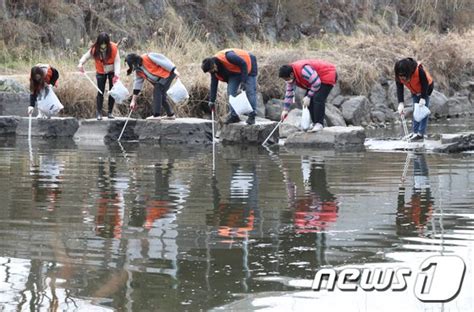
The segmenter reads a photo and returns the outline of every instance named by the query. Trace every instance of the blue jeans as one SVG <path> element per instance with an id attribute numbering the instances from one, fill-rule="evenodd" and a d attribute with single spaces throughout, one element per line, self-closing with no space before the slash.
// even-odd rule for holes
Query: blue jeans
<path id="1" fill-rule="evenodd" d="M 419 122 L 417 122 L 414 118 L 413 121 L 413 133 L 418 133 L 424 135 L 425 135 L 428 121 L 429 115 Z M 413 104 L 418 103 L 420 102 L 421 96 L 415 95 L 412 94 Z M 429 107 L 429 97 L 426 98 L 426 104 L 425 102 L 426 107 Z"/>
<path id="2" fill-rule="evenodd" d="M 257 76 L 251 76 L 249 75 L 246 83 L 245 84 L 245 91 L 250 104 L 253 110 L 254 111 L 248 115 L 256 115 L 257 99 Z M 236 96 L 238 90 L 241 83 L 241 75 L 231 75 L 228 80 L 227 91 L 228 95 Z M 231 113 L 231 116 L 235 116 L 238 117 L 233 108 L 229 105 Z"/>

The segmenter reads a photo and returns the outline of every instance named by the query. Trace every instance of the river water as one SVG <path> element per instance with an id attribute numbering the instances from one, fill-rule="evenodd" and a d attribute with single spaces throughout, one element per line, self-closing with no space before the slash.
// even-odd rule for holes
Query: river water
<path id="1" fill-rule="evenodd" d="M 449 155 L 377 152 L 348 153 L 310 150 L 290 150 L 276 146 L 272 148 L 217 146 L 214 165 L 211 146 L 154 146 L 135 143 L 104 145 L 82 145 L 73 141 L 34 141 L 30 151 L 27 140 L 6 138 L 0 140 L 0 311 L 53 310 L 99 311 L 104 310 L 139 311 L 278 309 L 303 311 L 323 308 L 368 311 L 392 310 L 473 311 L 474 207 L 474 154 Z M 321 294 L 310 289 L 316 271 L 321 268 L 376 264 L 380 266 L 418 265 L 430 255 L 458 255 L 464 260 L 467 270 L 459 295 L 448 303 L 424 303 L 416 299 L 411 289 L 400 292 L 338 292 Z"/>

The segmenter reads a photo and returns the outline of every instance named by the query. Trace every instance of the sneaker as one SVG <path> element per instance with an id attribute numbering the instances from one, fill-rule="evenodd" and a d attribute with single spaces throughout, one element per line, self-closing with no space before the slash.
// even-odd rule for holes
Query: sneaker
<path id="1" fill-rule="evenodd" d="M 417 142 L 422 141 L 424 140 L 424 136 L 421 134 L 418 133 L 416 134 L 409 139 L 410 142 Z"/>
<path id="2" fill-rule="evenodd" d="M 249 125 L 254 125 L 255 123 L 255 115 L 250 115 L 247 120 L 246 123 Z"/>
<path id="3" fill-rule="evenodd" d="M 108 119 L 114 119 L 115 118 L 112 113 L 108 113 Z"/>
<path id="4" fill-rule="evenodd" d="M 101 112 L 97 111 L 96 114 L 96 119 L 98 120 L 102 120 L 102 116 Z"/>
<path id="5" fill-rule="evenodd" d="M 240 122 L 240 118 L 238 116 L 230 115 L 224 123 L 227 124 L 236 123 Z"/>
<path id="6" fill-rule="evenodd" d="M 314 127 L 307 132 L 315 132 L 319 131 L 323 129 L 323 125 L 319 123 L 317 123 L 313 126 Z"/>
<path id="7" fill-rule="evenodd" d="M 402 138 L 404 139 L 402 140 L 408 140 L 408 141 L 413 138 L 416 134 L 417 133 L 411 133 L 406 136 Z"/>

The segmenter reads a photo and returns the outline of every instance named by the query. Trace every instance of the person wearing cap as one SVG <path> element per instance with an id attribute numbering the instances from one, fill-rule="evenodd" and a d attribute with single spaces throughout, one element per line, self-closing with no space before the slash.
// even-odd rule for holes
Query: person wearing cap
<path id="1" fill-rule="evenodd" d="M 143 87 L 144 81 L 147 80 L 154 86 L 153 93 L 153 116 L 148 117 L 148 119 L 175 119 L 175 115 L 170 105 L 167 101 L 167 92 L 170 87 L 172 82 L 176 76 L 180 76 L 174 63 L 162 54 L 156 53 L 146 53 L 141 56 L 133 53 L 127 55 L 125 60 L 128 65 L 127 75 L 129 75 L 133 72 L 135 72 L 132 101 L 131 102 L 130 107 L 133 111 L 137 109 L 136 99 Z M 161 108 L 163 108 L 167 116 L 161 116 Z"/>
<path id="2" fill-rule="evenodd" d="M 97 92 L 96 105 L 96 116 L 97 120 L 102 120 L 102 111 L 104 99 L 103 95 L 104 93 L 107 80 L 109 81 L 109 91 L 119 79 L 120 71 L 120 58 L 117 44 L 111 41 L 109 35 L 102 31 L 98 36 L 95 43 L 92 46 L 82 57 L 79 62 L 78 69 L 80 72 L 85 73 L 84 69 L 84 65 L 91 57 L 95 60 L 97 87 L 101 92 Z M 115 101 L 113 97 L 109 95 L 108 100 L 108 118 L 113 119 L 114 117 L 112 113 Z"/>
<path id="3" fill-rule="evenodd" d="M 290 106 L 293 102 L 295 95 L 295 86 L 305 89 L 306 93 L 302 103 L 304 107 L 308 107 L 313 125 L 309 132 L 315 132 L 323 129 L 325 114 L 325 104 L 328 96 L 333 87 L 336 83 L 337 79 L 336 66 L 326 61 L 317 59 L 305 59 L 281 66 L 279 72 L 279 77 L 286 81 L 286 90 L 284 102 L 284 108 L 281 115 L 281 120 L 284 120 L 288 114 Z"/>
<path id="4" fill-rule="evenodd" d="M 212 57 L 205 58 L 202 62 L 202 69 L 204 73 L 210 73 L 211 79 L 209 102 L 210 109 L 214 111 L 217 91 L 219 81 L 227 82 L 227 92 L 229 96 L 237 96 L 239 89 L 246 92 L 246 94 L 253 111 L 248 115 L 247 124 L 251 125 L 255 124 L 256 111 L 257 105 L 257 61 L 254 55 L 244 50 L 238 49 L 225 49 L 217 53 Z M 225 122 L 227 124 L 239 122 L 240 118 L 231 106 L 230 113 Z"/>
<path id="5" fill-rule="evenodd" d="M 410 90 L 412 97 L 414 108 L 416 104 L 429 106 L 429 97 L 433 91 L 433 80 L 431 76 L 421 63 L 416 61 L 412 58 L 405 58 L 396 62 L 394 67 L 397 90 L 398 106 L 398 111 L 400 115 L 404 114 L 404 85 Z M 427 116 L 418 123 L 413 117 L 413 132 L 407 137 L 410 142 L 423 141 L 427 126 L 429 116 Z"/>

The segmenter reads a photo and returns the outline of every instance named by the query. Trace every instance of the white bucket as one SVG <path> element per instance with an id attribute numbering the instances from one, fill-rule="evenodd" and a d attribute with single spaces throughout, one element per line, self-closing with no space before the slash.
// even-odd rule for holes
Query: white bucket
<path id="1" fill-rule="evenodd" d="M 54 92 L 52 87 L 48 85 L 42 92 L 42 98 L 37 100 L 37 103 L 38 109 L 42 114 L 48 116 L 46 117 L 50 117 L 58 114 L 60 110 L 62 110 L 64 107 L 61 103 L 58 98 Z"/>
<path id="2" fill-rule="evenodd" d="M 241 115 L 253 112 L 253 110 L 247 97 L 245 91 L 244 91 L 235 97 L 231 95 L 229 98 L 229 102 L 232 107 L 236 113 L 236 114 Z"/>
<path id="3" fill-rule="evenodd" d="M 113 97 L 116 103 L 120 104 L 125 100 L 127 99 L 129 95 L 129 91 L 128 90 L 123 84 L 121 81 L 122 80 L 118 80 L 113 86 L 111 90 L 109 91 L 109 95 Z"/>
<path id="4" fill-rule="evenodd" d="M 179 78 L 176 78 L 175 80 L 169 89 L 168 88 L 167 94 L 172 101 L 176 104 L 182 104 L 186 102 L 189 98 L 189 94 L 186 88 Z"/>

